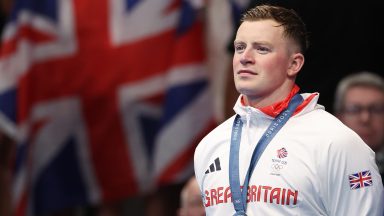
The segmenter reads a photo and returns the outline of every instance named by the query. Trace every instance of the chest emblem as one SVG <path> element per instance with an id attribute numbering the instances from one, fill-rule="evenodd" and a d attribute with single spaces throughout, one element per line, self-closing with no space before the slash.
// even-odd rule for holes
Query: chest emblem
<path id="1" fill-rule="evenodd" d="M 277 157 L 281 159 L 287 157 L 288 155 L 288 154 L 287 150 L 283 147 L 283 148 L 277 150 Z"/>
<path id="2" fill-rule="evenodd" d="M 277 150 L 276 151 L 276 158 L 272 158 L 271 171 L 270 175 L 275 175 L 280 176 L 281 172 L 281 171 L 287 164 L 287 160 L 283 160 L 287 158 L 288 154 L 288 152 L 286 148 L 284 147 Z"/>

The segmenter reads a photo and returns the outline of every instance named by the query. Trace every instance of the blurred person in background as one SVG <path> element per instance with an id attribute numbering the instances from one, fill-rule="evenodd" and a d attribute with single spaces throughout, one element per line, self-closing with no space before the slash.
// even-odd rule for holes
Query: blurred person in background
<path id="1" fill-rule="evenodd" d="M 339 83 L 336 90 L 334 106 L 335 115 L 345 124 L 357 133 L 376 154 L 376 161 L 383 180 L 384 168 L 384 82 L 383 78 L 376 74 L 369 72 L 360 72 L 344 77 Z"/>
<path id="2" fill-rule="evenodd" d="M 184 186 L 181 192 L 180 197 L 180 203 L 181 207 L 178 211 L 178 216 L 204 216 L 205 212 L 201 197 L 200 190 L 196 179 L 193 175 L 189 180 Z"/>

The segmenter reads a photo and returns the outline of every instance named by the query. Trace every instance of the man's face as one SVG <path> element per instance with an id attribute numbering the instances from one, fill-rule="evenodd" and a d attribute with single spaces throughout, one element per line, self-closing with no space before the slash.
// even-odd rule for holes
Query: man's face
<path id="1" fill-rule="evenodd" d="M 246 21 L 241 24 L 238 30 L 234 44 L 235 51 L 233 59 L 233 63 L 234 79 L 236 88 L 240 93 L 248 96 L 257 98 L 270 97 L 286 86 L 289 76 L 287 72 L 291 61 L 291 54 L 293 49 L 291 40 L 283 36 L 283 27 L 273 20 L 262 20 L 258 21 Z"/>
<path id="2" fill-rule="evenodd" d="M 339 116 L 340 120 L 353 130 L 360 135 L 363 140 L 375 151 L 377 151 L 384 146 L 384 93 L 378 89 L 372 87 L 360 86 L 356 86 L 347 90 L 345 97 L 344 106 L 340 115 Z"/>

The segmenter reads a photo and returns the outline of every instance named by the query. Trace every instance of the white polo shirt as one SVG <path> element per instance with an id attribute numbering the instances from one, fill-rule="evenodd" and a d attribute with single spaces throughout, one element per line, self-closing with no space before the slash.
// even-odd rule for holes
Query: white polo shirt
<path id="1" fill-rule="evenodd" d="M 326 111 L 322 106 L 317 105 L 318 94 L 301 111 L 289 119 L 285 126 L 280 130 L 266 148 L 254 170 L 249 182 L 247 212 L 248 216 L 257 215 L 301 215 L 360 216 L 364 215 L 375 216 L 383 216 L 384 195 L 382 182 L 375 161 L 375 154 L 362 140 L 359 136 Z M 229 183 L 229 162 L 230 142 L 232 126 L 235 115 L 208 134 L 200 143 L 196 149 L 194 159 L 196 176 L 204 199 L 204 203 L 207 215 L 232 216 L 235 212 L 231 199 L 231 193 Z M 239 158 L 240 182 L 242 185 L 256 144 L 273 119 L 259 110 L 248 106 L 243 106 L 240 101 L 240 96 L 234 108 L 235 112 L 240 115 L 243 122 Z M 307 98 L 311 94 L 302 94 L 303 98 Z"/>

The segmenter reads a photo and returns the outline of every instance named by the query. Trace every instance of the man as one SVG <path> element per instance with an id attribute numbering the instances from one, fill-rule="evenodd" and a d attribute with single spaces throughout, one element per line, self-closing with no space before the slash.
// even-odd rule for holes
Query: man
<path id="1" fill-rule="evenodd" d="M 234 42 L 233 72 L 236 89 L 240 94 L 234 108 L 236 115 L 227 120 L 216 128 L 201 141 L 195 151 L 195 172 L 202 194 L 207 215 L 357 215 L 383 215 L 383 188 L 374 157 L 374 152 L 351 130 L 317 104 L 318 94 L 297 94 L 299 88 L 295 83 L 295 79 L 304 63 L 304 52 L 307 47 L 306 32 L 304 24 L 295 12 L 281 7 L 261 5 L 247 11 L 243 17 Z"/>
<path id="2" fill-rule="evenodd" d="M 340 81 L 337 87 L 334 104 L 334 111 L 337 117 L 345 124 L 357 133 L 376 154 L 376 161 L 383 179 L 384 172 L 384 82 L 383 78 L 375 74 L 368 72 L 360 72 L 360 73 L 349 75 Z"/>
<path id="3" fill-rule="evenodd" d="M 204 216 L 205 214 L 203 203 L 202 204 L 199 186 L 197 182 L 195 177 L 193 175 L 188 181 L 183 188 L 180 195 L 181 206 L 179 210 L 178 211 L 178 216 Z"/>

